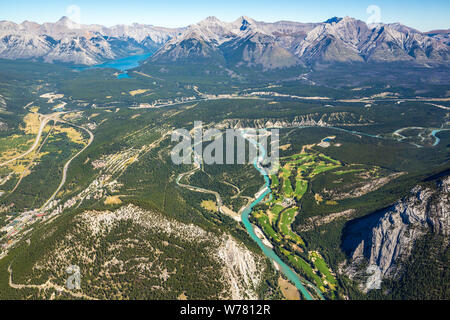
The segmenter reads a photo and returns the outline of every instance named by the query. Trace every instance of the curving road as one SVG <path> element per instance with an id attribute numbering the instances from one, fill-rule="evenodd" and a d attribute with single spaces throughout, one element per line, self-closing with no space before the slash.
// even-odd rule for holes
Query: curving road
<path id="1" fill-rule="evenodd" d="M 65 121 L 59 120 L 58 121 L 60 122 L 83 130 L 88 133 L 90 137 L 88 142 L 85 147 L 68 160 L 64 166 L 63 171 L 62 179 L 60 184 L 56 190 L 52 195 L 44 204 L 39 210 L 40 211 L 44 210 L 48 205 L 49 203 L 53 201 L 57 194 L 65 184 L 67 176 L 67 171 L 69 167 L 71 162 L 76 158 L 90 146 L 94 139 L 94 134 L 89 130 L 85 128 Z"/>
<path id="2" fill-rule="evenodd" d="M 89 130 L 85 128 L 65 121 L 58 118 L 53 118 L 63 113 L 59 113 L 58 115 L 54 114 L 51 118 L 56 122 L 60 122 L 75 127 L 84 131 L 89 134 L 90 138 L 86 146 L 67 161 L 63 169 L 63 175 L 60 183 L 56 191 L 52 195 L 45 203 L 40 209 L 36 209 L 28 212 L 28 216 L 19 223 L 15 225 L 13 230 L 6 235 L 6 238 L 10 239 L 13 235 L 17 233 L 34 217 L 42 217 L 45 213 L 43 211 L 48 204 L 52 202 L 57 194 L 65 184 L 67 176 L 67 171 L 70 165 L 70 163 L 90 146 L 94 139 L 93 133 Z"/>
<path id="3" fill-rule="evenodd" d="M 37 132 L 36 138 L 32 146 L 24 153 L 0 164 L 0 167 L 8 164 L 26 156 L 32 152 L 34 151 L 39 144 L 40 139 L 42 135 L 42 132 L 45 127 L 49 121 L 53 120 L 55 121 L 57 117 L 63 113 L 55 113 L 57 114 L 45 115 L 41 115 L 41 121 L 38 133 Z"/>
<path id="4" fill-rule="evenodd" d="M 196 172 L 196 171 L 200 170 L 200 165 L 196 165 L 194 169 L 187 172 L 182 173 L 178 176 L 176 180 L 176 184 L 189 190 L 202 193 L 213 194 L 216 198 L 217 205 L 219 212 L 223 213 L 222 212 L 221 210 L 222 204 L 222 200 L 220 195 L 218 192 L 194 186 L 181 183 L 180 184 L 180 180 L 184 177 L 189 176 Z"/>
<path id="5" fill-rule="evenodd" d="M 35 159 L 40 152 L 40 151 L 43 147 L 50 136 L 52 132 L 53 128 L 53 126 L 38 149 L 36 153 L 33 158 L 32 157 L 27 167 L 26 166 L 26 170 L 23 171 L 18 181 L 14 187 L 8 194 L 5 198 L 9 197 L 9 195 L 10 195 L 15 192 L 15 191 L 18 187 L 25 176 L 26 172 L 32 167 L 34 159 Z"/>

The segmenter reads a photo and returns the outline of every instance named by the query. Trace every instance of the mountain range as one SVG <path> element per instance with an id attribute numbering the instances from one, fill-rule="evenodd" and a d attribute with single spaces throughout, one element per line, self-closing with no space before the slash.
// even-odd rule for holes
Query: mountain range
<path id="1" fill-rule="evenodd" d="M 55 23 L 38 24 L 34 22 L 25 21 L 20 24 L 7 21 L 0 21 L 0 58 L 13 59 L 35 59 L 50 63 L 57 62 L 86 65 L 94 65 L 105 61 L 143 52 L 154 52 L 170 39 L 180 33 L 183 29 L 172 29 L 140 24 L 124 25 L 119 25 L 109 28 L 99 25 L 79 25 L 65 16 Z"/>
<path id="2" fill-rule="evenodd" d="M 26 21 L 20 24 L 6 21 L 0 21 L 0 58 L 13 59 L 32 59 L 51 62 L 91 65 L 137 53 L 150 52 L 155 54 L 149 60 L 156 63 L 212 63 L 234 67 L 260 67 L 266 70 L 301 65 L 325 64 L 343 62 L 378 62 L 411 61 L 424 65 L 447 64 L 450 57 L 450 30 L 437 30 L 424 33 L 399 23 L 366 25 L 363 21 L 348 17 L 340 18 L 335 17 L 320 23 L 304 23 L 285 21 L 270 23 L 262 22 L 243 16 L 232 22 L 224 22 L 215 17 L 209 17 L 197 23 L 183 28 L 173 29 L 140 24 L 109 26 L 78 24 L 65 17 L 54 23 L 39 24 Z"/>

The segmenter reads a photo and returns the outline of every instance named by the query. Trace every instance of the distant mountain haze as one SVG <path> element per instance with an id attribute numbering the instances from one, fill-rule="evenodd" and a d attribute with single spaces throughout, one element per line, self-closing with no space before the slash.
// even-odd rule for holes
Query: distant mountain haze
<path id="1" fill-rule="evenodd" d="M 55 23 L 45 23 L 41 25 L 26 21 L 20 24 L 6 21 L 0 21 L 0 58 L 13 59 L 37 59 L 47 62 L 62 62 L 74 64 L 91 65 L 97 64 L 107 60 L 119 58 L 135 53 L 154 52 L 170 39 L 183 30 L 157 27 L 149 25 L 134 24 L 129 26 L 125 25 L 119 25 L 109 28 L 99 25 L 83 25 L 75 23 L 66 17 L 64 17 Z"/>
<path id="2" fill-rule="evenodd" d="M 424 33 L 399 23 L 366 25 L 363 21 L 348 17 L 340 18 L 334 17 L 322 23 L 305 23 L 285 21 L 270 23 L 256 21 L 248 17 L 243 16 L 232 22 L 224 22 L 214 17 L 209 17 L 196 24 L 177 29 L 138 24 L 113 26 L 109 28 L 101 25 L 79 25 L 65 16 L 55 23 L 38 24 L 26 21 L 20 24 L 6 21 L 0 21 L 0 58 L 13 59 L 30 59 L 48 62 L 61 62 L 73 64 L 91 65 L 133 54 L 148 52 L 155 53 L 148 62 L 161 63 L 174 63 L 178 62 L 197 63 L 213 62 L 233 67 L 259 67 L 266 70 L 301 65 L 344 62 L 380 62 L 409 61 L 428 65 L 448 63 L 450 52 L 449 30 L 437 30 Z"/>

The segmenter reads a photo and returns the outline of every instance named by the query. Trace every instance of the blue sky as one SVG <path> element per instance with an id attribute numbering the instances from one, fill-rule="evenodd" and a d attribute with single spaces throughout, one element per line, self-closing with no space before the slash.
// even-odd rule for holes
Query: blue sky
<path id="1" fill-rule="evenodd" d="M 368 6 L 375 5 L 380 8 L 380 18 L 383 23 L 399 22 L 422 31 L 428 31 L 434 29 L 450 29 L 450 0 L 425 1 L 415 0 L 385 0 L 379 1 L 371 0 L 367 1 L 347 0 L 315 0 L 311 1 L 295 0 L 228 0 L 224 1 L 142 0 L 48 0 L 33 1 L 27 0 L 0 0 L 0 20 L 8 20 L 16 22 L 27 20 L 39 22 L 54 22 L 62 16 L 77 17 L 77 11 L 67 12 L 68 8 L 74 5 L 80 8 L 80 21 L 85 24 L 96 23 L 110 26 L 116 24 L 130 24 L 134 22 L 172 27 L 185 26 L 199 21 L 208 16 L 216 16 L 223 21 L 232 21 L 240 16 L 245 15 L 257 20 L 271 22 L 281 20 L 287 20 L 305 22 L 319 22 L 334 16 L 350 16 L 366 21 L 375 12 L 367 13 Z"/>

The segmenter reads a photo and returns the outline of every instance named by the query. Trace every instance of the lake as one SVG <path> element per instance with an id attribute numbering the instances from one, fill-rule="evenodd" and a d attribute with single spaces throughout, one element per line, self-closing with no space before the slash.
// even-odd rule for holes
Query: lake
<path id="1" fill-rule="evenodd" d="M 82 71 L 93 69 L 102 68 L 108 68 L 115 69 L 121 72 L 119 74 L 117 77 L 119 79 L 130 78 L 129 74 L 125 71 L 135 68 L 139 66 L 141 61 L 143 61 L 148 58 L 153 54 L 148 53 L 144 54 L 134 55 L 118 59 L 105 62 L 101 64 L 93 65 L 94 66 L 78 67 L 74 69 Z"/>

